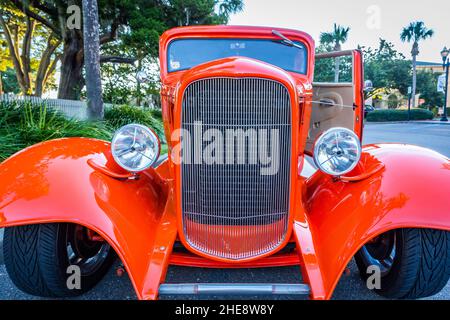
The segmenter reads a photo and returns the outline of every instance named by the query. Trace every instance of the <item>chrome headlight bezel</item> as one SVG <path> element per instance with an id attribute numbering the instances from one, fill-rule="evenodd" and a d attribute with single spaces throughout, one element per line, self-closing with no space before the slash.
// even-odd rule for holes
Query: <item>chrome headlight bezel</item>
<path id="1" fill-rule="evenodd" d="M 361 142 L 359 138 L 353 131 L 346 128 L 336 127 L 328 130 L 322 133 L 316 140 L 314 144 L 314 149 L 313 158 L 316 165 L 321 171 L 332 176 L 336 176 L 336 177 L 344 175 L 354 170 L 358 164 L 361 158 L 362 151 L 362 147 Z M 343 140 L 339 143 L 339 139 L 343 139 L 344 137 L 352 139 L 353 147 L 356 147 L 356 153 L 355 157 L 352 161 L 351 165 L 347 166 L 345 170 L 333 170 L 323 165 L 334 159 L 336 160 L 336 157 L 343 157 L 342 154 L 335 153 L 335 155 L 331 154 L 329 160 L 321 163 L 321 160 L 318 159 L 320 150 L 324 143 L 332 137 L 336 137 L 336 150 L 341 149 L 340 152 L 344 151 L 344 155 L 347 150 L 339 146 L 345 145 Z"/>
<path id="2" fill-rule="evenodd" d="M 129 172 L 136 173 L 144 171 L 151 167 L 159 158 L 161 150 L 161 145 L 160 140 L 158 136 L 152 129 L 140 124 L 129 124 L 122 127 L 116 131 L 112 140 L 111 145 L 111 152 L 114 159 L 117 164 L 124 169 Z M 148 159 L 145 164 L 138 167 L 131 167 L 123 162 L 121 158 L 124 154 L 120 155 L 117 154 L 117 147 L 118 141 L 121 137 L 127 130 L 131 130 L 135 132 L 133 139 L 133 145 L 139 137 L 137 135 L 139 130 L 140 136 L 140 140 L 145 139 L 150 139 L 153 145 L 154 155 L 152 159 L 147 155 L 143 156 Z M 130 145 L 130 152 L 136 152 L 133 149 L 135 146 Z"/>

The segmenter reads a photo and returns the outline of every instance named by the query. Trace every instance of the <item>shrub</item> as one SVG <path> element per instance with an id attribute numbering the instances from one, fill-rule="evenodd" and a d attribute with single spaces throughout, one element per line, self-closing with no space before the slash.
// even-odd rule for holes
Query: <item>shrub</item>
<path id="1" fill-rule="evenodd" d="M 399 100 L 396 94 L 390 94 L 388 98 L 388 108 L 391 109 L 395 109 L 397 108 L 399 104 Z"/>
<path id="2" fill-rule="evenodd" d="M 111 140 L 113 130 L 106 124 L 102 122 L 92 122 L 80 121 L 73 119 L 67 119 L 55 111 L 47 108 L 44 104 L 38 105 L 34 105 L 28 102 L 18 102 L 10 103 L 0 102 L 0 161 L 5 159 L 24 148 L 43 141 L 67 137 L 82 137 L 95 138 L 105 140 Z"/>
<path id="3" fill-rule="evenodd" d="M 156 110 L 145 110 L 128 106 L 123 106 L 107 109 L 105 113 L 105 121 L 100 121 L 92 122 L 73 119 L 68 119 L 58 112 L 49 108 L 44 104 L 33 104 L 29 102 L 15 101 L 17 102 L 4 102 L 0 101 L 0 162 L 4 160 L 22 149 L 40 142 L 55 139 L 69 137 L 82 137 L 93 138 L 110 141 L 116 129 L 124 125 L 132 123 L 138 123 L 149 126 L 155 130 L 162 140 L 162 153 L 167 153 L 167 147 L 164 143 L 164 132 L 161 117 L 161 112 Z"/>
<path id="4" fill-rule="evenodd" d="M 432 107 L 430 110 L 433 114 L 435 118 L 439 115 L 439 108 L 437 107 Z"/>
<path id="5" fill-rule="evenodd" d="M 384 110 L 376 110 L 372 112 L 368 113 L 366 118 L 368 122 L 379 122 L 402 121 L 408 121 L 408 110 L 388 110 L 382 109 Z M 410 120 L 431 120 L 434 118 L 434 114 L 430 111 L 423 109 L 411 109 L 411 116 Z"/>
<path id="6" fill-rule="evenodd" d="M 164 128 L 163 128 L 161 112 L 156 110 L 151 110 L 134 107 L 126 105 L 121 106 L 116 106 L 109 108 L 105 110 L 105 120 L 107 124 L 115 130 L 123 126 L 128 124 L 135 123 L 145 125 L 153 129 L 164 142 Z"/>
<path id="7" fill-rule="evenodd" d="M 162 123 L 162 111 L 158 109 L 150 109 L 150 112 L 154 118 L 161 121 Z"/>

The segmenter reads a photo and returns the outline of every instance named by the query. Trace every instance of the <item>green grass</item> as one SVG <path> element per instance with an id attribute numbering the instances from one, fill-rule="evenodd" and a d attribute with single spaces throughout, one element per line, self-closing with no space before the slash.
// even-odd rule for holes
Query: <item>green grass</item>
<path id="1" fill-rule="evenodd" d="M 133 123 L 139 123 L 151 127 L 157 132 L 159 136 L 163 135 L 163 131 L 162 120 L 150 112 L 144 110 L 126 106 L 116 107 L 106 112 L 104 121 L 91 122 L 72 119 L 68 119 L 57 112 L 47 108 L 45 104 L 39 105 L 23 102 L 8 103 L 0 102 L 0 161 L 4 160 L 22 149 L 40 142 L 61 138 L 70 137 L 80 137 L 95 138 L 103 140 L 110 141 L 116 129 L 126 124 Z M 162 149 L 162 153 L 167 152 L 167 147 L 163 144 Z"/>

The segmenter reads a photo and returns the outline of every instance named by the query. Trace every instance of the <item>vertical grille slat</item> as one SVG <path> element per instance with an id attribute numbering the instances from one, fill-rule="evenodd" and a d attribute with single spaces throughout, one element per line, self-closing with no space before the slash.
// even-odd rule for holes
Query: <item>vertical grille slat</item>
<path id="1" fill-rule="evenodd" d="M 183 145 L 182 155 L 190 155 L 191 161 L 184 159 L 181 165 L 182 211 L 183 231 L 188 244 L 195 249 L 211 256 L 233 260 L 240 260 L 255 257 L 273 251 L 284 242 L 288 228 L 289 212 L 291 129 L 291 106 L 289 92 L 280 82 L 257 78 L 209 78 L 193 82 L 184 91 L 182 108 L 182 129 L 191 134 L 191 145 Z M 224 160 L 222 164 L 209 164 L 201 157 L 201 163 L 196 161 L 211 141 L 195 141 L 195 130 L 205 135 L 205 132 L 215 132 L 223 138 L 223 148 L 215 151 L 216 158 Z M 261 162 L 260 155 L 261 147 L 274 161 L 278 158 L 278 170 L 273 174 L 263 174 L 264 170 L 269 164 Z M 279 156 L 269 154 L 274 144 L 278 144 Z M 243 133 L 236 138 L 226 133 L 230 131 Z M 243 154 L 238 152 L 239 146 L 245 146 Z M 264 135 L 268 143 L 260 142 Z"/>

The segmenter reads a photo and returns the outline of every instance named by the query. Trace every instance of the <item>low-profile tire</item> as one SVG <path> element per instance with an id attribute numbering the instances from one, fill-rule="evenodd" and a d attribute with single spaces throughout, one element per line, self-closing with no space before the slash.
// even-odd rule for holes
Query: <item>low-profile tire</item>
<path id="1" fill-rule="evenodd" d="M 6 228 L 4 235 L 4 260 L 6 269 L 13 283 L 22 291 L 35 296 L 61 298 L 78 296 L 88 291 L 99 282 L 108 271 L 115 259 L 114 250 L 105 242 L 88 242 L 82 238 L 87 232 L 86 228 L 70 224 L 61 223 L 57 224 L 43 224 Z M 74 265 L 79 267 L 81 274 L 81 288 L 69 288 L 67 284 L 69 277 L 74 273 L 67 268 Z M 76 239 L 86 241 L 81 244 L 73 240 Z"/>
<path id="2" fill-rule="evenodd" d="M 365 246 L 356 254 L 355 259 L 362 278 L 366 281 L 371 274 L 367 268 L 372 265 L 378 265 L 381 270 L 381 287 L 374 290 L 381 296 L 393 299 L 417 299 L 432 296 L 440 292 L 448 283 L 450 275 L 450 232 L 427 229 L 400 229 L 381 235 Z"/>

